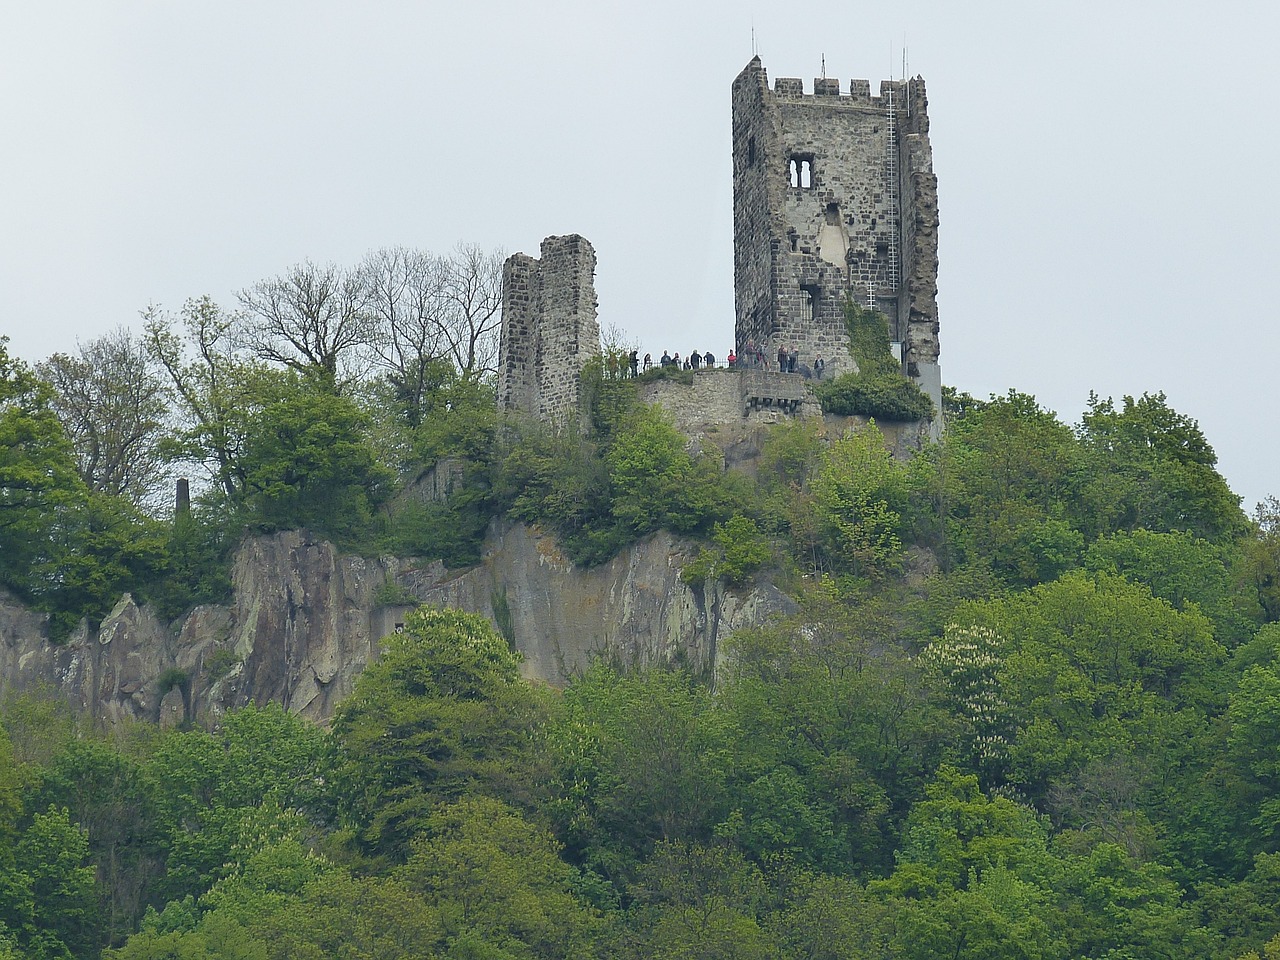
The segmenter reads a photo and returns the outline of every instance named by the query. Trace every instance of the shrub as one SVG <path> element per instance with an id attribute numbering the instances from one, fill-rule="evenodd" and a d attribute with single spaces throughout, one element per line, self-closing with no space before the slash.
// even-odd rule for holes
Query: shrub
<path id="1" fill-rule="evenodd" d="M 390 532 L 381 539 L 380 549 L 398 556 L 440 560 L 449 568 L 469 567 L 479 563 L 488 522 L 490 505 L 485 492 L 472 485 L 459 487 L 446 501 L 414 501 L 397 509 L 390 521 Z"/>
<path id="2" fill-rule="evenodd" d="M 851 373 L 817 384 L 816 393 L 824 412 L 842 415 L 859 415 L 890 422 L 915 421 L 933 417 L 933 404 L 908 378 L 896 373 Z"/>
<path id="3" fill-rule="evenodd" d="M 687 441 L 661 408 L 651 406 L 639 410 L 618 435 L 606 458 L 614 494 L 612 513 L 617 521 L 638 536 L 662 528 L 683 534 L 704 533 L 712 523 L 728 514 L 719 465 L 705 458 L 696 458 L 685 449 Z"/>
<path id="4" fill-rule="evenodd" d="M 859 370 L 818 384 L 816 393 L 824 412 L 842 415 L 860 415 L 891 422 L 914 421 L 933 417 L 932 402 L 901 372 L 900 365 L 890 354 L 887 319 L 881 314 L 848 301 L 845 310 L 846 325 L 850 340 L 850 352 Z"/>
<path id="5" fill-rule="evenodd" d="M 163 696 L 175 688 L 184 689 L 190 681 L 190 674 L 186 671 L 175 667 L 167 669 L 161 673 L 157 679 L 156 684 L 159 695 Z"/>
<path id="6" fill-rule="evenodd" d="M 709 545 L 702 547 L 697 558 L 681 571 L 681 580 L 690 586 L 711 579 L 720 579 L 732 585 L 744 584 L 754 573 L 772 562 L 773 552 L 769 542 L 754 520 L 741 515 L 735 515 L 726 522 L 716 524 Z"/>

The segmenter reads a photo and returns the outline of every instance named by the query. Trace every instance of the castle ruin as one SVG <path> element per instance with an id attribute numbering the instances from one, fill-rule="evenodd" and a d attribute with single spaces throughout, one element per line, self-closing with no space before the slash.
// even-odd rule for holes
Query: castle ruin
<path id="1" fill-rule="evenodd" d="M 853 370 L 844 308 L 848 299 L 885 314 L 895 355 L 905 372 L 941 410 L 937 303 L 937 189 L 928 134 L 927 101 L 923 79 L 882 81 L 875 97 L 867 80 L 851 80 L 846 94 L 835 79 L 817 78 L 809 95 L 798 78 L 778 78 L 771 91 L 761 59 L 754 57 L 732 84 L 732 135 L 734 207 L 735 341 L 740 354 L 752 343 L 764 350 L 766 370 L 738 371 L 734 385 L 722 384 L 725 401 L 714 408 L 734 406 L 749 418 L 761 412 L 817 409 L 799 375 L 774 373 L 771 362 L 780 347 L 795 348 L 807 369 L 822 356 L 827 378 Z M 521 253 L 510 257 L 504 267 L 498 398 L 502 408 L 550 423 L 582 425 L 581 374 L 586 363 L 601 354 L 594 282 L 595 252 L 581 235 L 544 239 L 539 260 Z M 937 438 L 941 419 L 935 417 L 928 430 Z"/>
<path id="2" fill-rule="evenodd" d="M 815 78 L 812 94 L 805 95 L 800 79 L 778 78 L 771 91 L 760 57 L 753 58 L 732 84 L 736 337 L 740 349 L 750 340 L 771 357 L 779 347 L 795 345 L 806 363 L 821 355 L 832 375 L 852 369 L 843 311 L 846 298 L 884 313 L 904 371 L 941 408 L 936 293 L 937 253 L 937 192 L 928 133 L 927 102 L 923 80 L 882 81 L 875 97 L 867 80 L 852 80 L 845 94 L 836 79 Z"/>
<path id="3" fill-rule="evenodd" d="M 499 364 L 498 402 L 501 408 L 551 423 L 566 425 L 580 415 L 581 374 L 585 363 L 600 355 L 600 340 L 594 279 L 596 260 L 593 246 L 581 235 L 547 237 L 541 244 L 539 260 L 522 253 L 510 256 L 504 265 Z"/>

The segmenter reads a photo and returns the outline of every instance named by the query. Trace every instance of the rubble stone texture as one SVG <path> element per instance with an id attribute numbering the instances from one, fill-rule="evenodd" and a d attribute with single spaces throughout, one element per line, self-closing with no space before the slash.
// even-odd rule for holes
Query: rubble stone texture
<path id="1" fill-rule="evenodd" d="M 584 364 L 601 353 L 594 278 L 596 262 L 594 248 L 584 237 L 576 235 L 549 237 L 542 241 L 539 260 L 522 253 L 511 256 L 504 265 L 502 326 L 500 339 L 498 400 L 500 407 L 546 422 L 565 424 L 579 421 L 581 374 Z"/>
<path id="2" fill-rule="evenodd" d="M 924 80 L 881 81 L 878 96 L 871 96 L 868 80 L 852 80 L 843 95 L 837 79 L 815 79 L 812 94 L 805 94 L 800 79 L 778 78 L 770 91 L 764 66 L 755 56 L 732 83 L 736 336 L 740 352 L 748 342 L 762 345 L 771 364 L 779 348 L 795 345 L 803 364 L 823 356 L 829 377 L 853 369 L 844 322 L 844 299 L 875 307 L 889 318 L 891 339 L 901 343 L 904 370 L 940 406 L 939 342 L 936 297 L 937 253 L 937 188 L 932 162 Z M 892 99 L 894 139 L 889 138 Z"/>

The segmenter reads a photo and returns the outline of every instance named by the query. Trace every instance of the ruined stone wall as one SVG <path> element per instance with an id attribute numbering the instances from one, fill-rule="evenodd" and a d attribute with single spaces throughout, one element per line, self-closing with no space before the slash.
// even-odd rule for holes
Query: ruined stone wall
<path id="1" fill-rule="evenodd" d="M 901 169 L 903 204 L 904 293 L 901 314 L 906 372 L 932 400 L 936 409 L 941 410 L 941 376 L 938 361 L 940 350 L 937 306 L 938 224 L 937 178 L 933 171 L 925 86 L 921 78 L 913 78 L 908 85 L 909 113 L 903 128 Z M 931 433 L 938 438 L 942 418 L 936 418 Z"/>
<path id="2" fill-rule="evenodd" d="M 697 372 L 687 384 L 678 380 L 662 379 L 642 383 L 639 395 L 641 402 L 660 405 L 671 414 L 677 428 L 689 437 L 698 436 L 710 427 L 748 423 L 768 423 L 795 416 L 821 416 L 821 408 L 812 392 L 811 382 L 798 375 L 752 370 L 722 368 Z"/>
<path id="3" fill-rule="evenodd" d="M 843 313 L 846 295 L 860 304 L 872 304 L 889 317 L 891 338 L 901 341 L 923 387 L 920 363 L 936 365 L 938 350 L 936 301 L 937 201 L 928 136 L 927 104 L 922 80 L 880 82 L 879 96 L 871 96 L 869 81 L 853 80 L 844 94 L 837 79 L 817 78 L 809 95 L 798 78 L 778 78 L 770 91 L 765 67 L 755 57 L 733 83 L 733 144 L 737 343 L 764 342 L 771 358 L 780 346 L 797 345 L 803 363 L 823 355 L 830 376 L 851 369 Z M 890 141 L 889 101 L 894 103 L 894 141 Z"/>
<path id="4" fill-rule="evenodd" d="M 509 258 L 503 268 L 503 318 L 500 339 L 498 400 L 501 408 L 557 424 L 580 421 L 580 391 L 582 366 L 601 352 L 594 281 L 596 255 L 589 241 L 578 235 L 546 238 L 541 244 L 539 260 L 520 253 Z"/>

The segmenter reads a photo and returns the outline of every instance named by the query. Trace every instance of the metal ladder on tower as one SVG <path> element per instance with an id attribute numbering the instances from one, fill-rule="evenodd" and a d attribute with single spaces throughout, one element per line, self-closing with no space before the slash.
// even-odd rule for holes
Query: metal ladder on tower
<path id="1" fill-rule="evenodd" d="M 886 105 L 887 133 L 885 163 L 887 216 L 889 226 L 888 261 L 888 283 L 895 296 L 899 293 L 900 281 L 900 223 L 901 219 L 899 199 L 899 158 L 897 128 L 897 117 L 894 88 L 890 86 L 887 91 Z"/>

